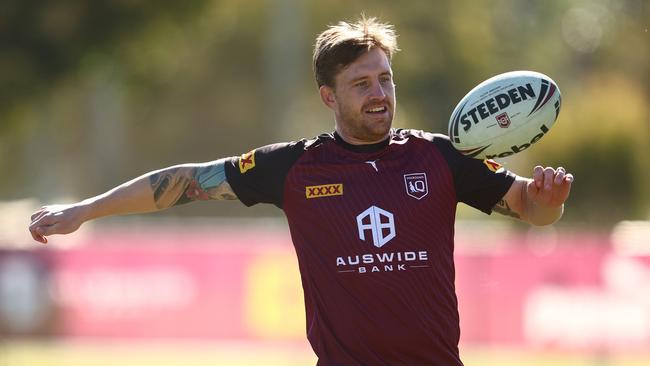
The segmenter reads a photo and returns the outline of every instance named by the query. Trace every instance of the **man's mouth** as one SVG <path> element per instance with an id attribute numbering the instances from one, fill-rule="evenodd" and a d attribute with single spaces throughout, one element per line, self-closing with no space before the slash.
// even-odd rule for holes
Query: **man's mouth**
<path id="1" fill-rule="evenodd" d="M 385 106 L 379 106 L 371 108 L 365 110 L 366 113 L 375 114 L 379 114 L 383 113 L 387 111 L 387 107 Z"/>

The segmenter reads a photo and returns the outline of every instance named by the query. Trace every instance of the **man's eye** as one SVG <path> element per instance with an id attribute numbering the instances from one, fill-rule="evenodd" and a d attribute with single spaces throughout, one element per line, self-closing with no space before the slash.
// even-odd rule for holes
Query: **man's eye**
<path id="1" fill-rule="evenodd" d="M 355 84 L 356 87 L 366 88 L 368 86 L 368 82 L 366 81 L 362 81 Z"/>
<path id="2" fill-rule="evenodd" d="M 387 77 L 382 77 L 380 78 L 380 82 L 383 84 L 390 83 L 391 79 L 390 77 L 386 76 Z"/>

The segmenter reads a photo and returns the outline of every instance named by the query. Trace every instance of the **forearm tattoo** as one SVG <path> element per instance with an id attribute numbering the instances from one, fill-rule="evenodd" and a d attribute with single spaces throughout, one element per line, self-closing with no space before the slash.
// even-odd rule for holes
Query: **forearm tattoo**
<path id="1" fill-rule="evenodd" d="M 226 180 L 225 169 L 225 160 L 221 159 L 207 164 L 178 166 L 162 170 L 152 174 L 149 178 L 156 206 L 161 209 L 194 201 L 201 200 L 233 200 L 237 198 Z"/>
<path id="2" fill-rule="evenodd" d="M 493 207 L 493 211 L 494 211 L 501 214 L 519 219 L 521 219 L 520 215 L 511 209 L 506 200 L 502 199 Z"/>

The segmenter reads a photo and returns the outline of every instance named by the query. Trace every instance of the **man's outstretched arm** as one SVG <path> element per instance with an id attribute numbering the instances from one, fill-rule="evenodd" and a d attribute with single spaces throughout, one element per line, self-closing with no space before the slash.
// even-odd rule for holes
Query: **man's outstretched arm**
<path id="1" fill-rule="evenodd" d="M 114 188 L 105 193 L 73 204 L 55 205 L 44 206 L 31 216 L 30 233 L 35 240 L 47 244 L 46 236 L 57 234 L 67 234 L 75 231 L 86 221 L 101 217 L 158 211 L 177 205 L 199 200 L 227 200 L 238 199 L 226 180 L 225 169 L 225 158 L 211 162 L 198 164 L 184 164 L 150 172 Z"/>

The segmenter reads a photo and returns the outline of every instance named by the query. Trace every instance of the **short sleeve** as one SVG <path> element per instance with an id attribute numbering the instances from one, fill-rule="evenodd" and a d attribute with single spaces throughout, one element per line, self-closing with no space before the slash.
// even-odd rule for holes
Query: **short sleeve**
<path id="1" fill-rule="evenodd" d="M 434 142 L 445 157 L 448 163 L 454 179 L 454 183 L 457 195 L 457 201 L 465 203 L 488 214 L 490 214 L 494 205 L 502 199 L 513 183 L 516 177 L 512 172 L 508 171 L 498 163 L 492 160 L 481 160 L 468 157 L 458 152 L 452 145 L 447 136 L 441 135 L 435 135 Z"/>
<path id="2" fill-rule="evenodd" d="M 282 208 L 283 193 L 285 180 L 290 169 L 304 151 L 304 140 L 294 142 L 272 144 L 252 150 L 237 157 L 232 157 L 227 160 L 225 167 L 227 181 L 240 201 L 248 207 L 259 203 L 270 203 Z"/>

